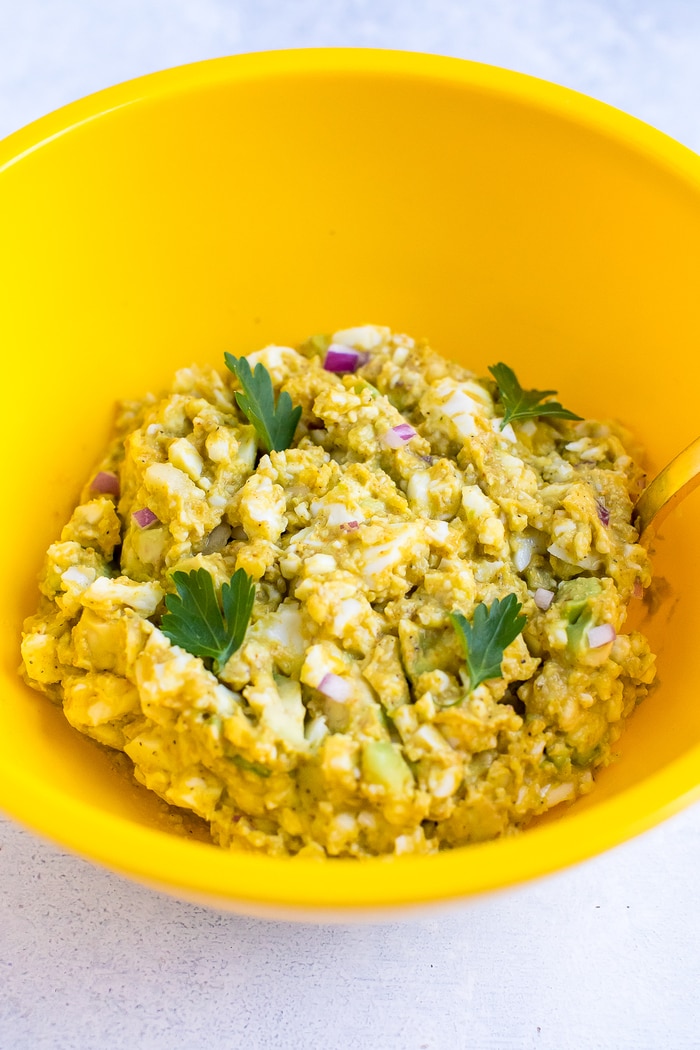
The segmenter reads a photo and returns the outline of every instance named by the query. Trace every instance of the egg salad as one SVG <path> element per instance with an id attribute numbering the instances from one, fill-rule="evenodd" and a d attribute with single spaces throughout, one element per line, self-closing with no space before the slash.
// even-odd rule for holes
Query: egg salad
<path id="1" fill-rule="evenodd" d="M 429 853 L 516 832 L 535 816 L 591 790 L 596 769 L 611 761 L 622 726 L 654 679 L 654 657 L 641 633 L 623 631 L 627 608 L 651 582 L 649 559 L 630 520 L 644 478 L 617 424 L 583 420 L 551 398 L 555 391 L 525 389 L 507 364 L 493 365 L 485 378 L 382 326 L 361 326 L 311 338 L 299 348 L 271 346 L 239 359 L 227 354 L 223 369 L 193 366 L 178 371 L 168 392 L 119 405 L 112 441 L 82 491 L 80 502 L 44 560 L 39 610 L 24 623 L 23 676 L 54 701 L 74 728 L 130 758 L 136 779 L 167 802 L 203 817 L 221 847 L 280 855 L 355 857 L 403 853 Z"/>

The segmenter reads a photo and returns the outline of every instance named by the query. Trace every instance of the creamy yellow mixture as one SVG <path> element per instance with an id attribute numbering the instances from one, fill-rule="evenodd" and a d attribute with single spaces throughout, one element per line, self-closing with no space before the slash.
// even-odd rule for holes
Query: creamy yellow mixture
<path id="1" fill-rule="evenodd" d="M 235 377 L 207 367 L 181 369 L 168 393 L 120 405 L 114 438 L 57 542 L 46 552 L 39 611 L 26 622 L 22 647 L 24 675 L 60 705 L 73 727 L 131 758 L 136 779 L 175 806 L 188 808 L 210 823 L 213 840 L 225 847 L 281 854 L 348 856 L 428 852 L 511 833 L 541 812 L 592 789 L 594 769 L 608 762 L 623 724 L 654 678 L 654 659 L 642 634 L 621 632 L 628 603 L 650 583 L 650 565 L 629 518 L 642 478 L 617 425 L 539 418 L 501 426 L 496 387 L 408 337 L 366 325 L 333 334 L 333 344 L 360 349 L 367 359 L 354 373 L 338 374 L 323 369 L 327 340 L 315 338 L 298 349 L 271 346 L 252 355 L 304 411 L 290 449 L 265 455 L 234 398 Z M 255 607 L 244 642 L 217 678 L 201 659 L 172 644 L 159 627 L 173 571 L 205 567 L 220 586 L 240 567 L 257 580 Z M 464 651 L 449 617 L 456 609 L 471 619 L 475 606 L 515 593 L 528 620 L 524 630 L 505 650 L 500 676 L 468 689 Z M 406 422 L 417 432 L 406 442 L 391 437 Z"/>

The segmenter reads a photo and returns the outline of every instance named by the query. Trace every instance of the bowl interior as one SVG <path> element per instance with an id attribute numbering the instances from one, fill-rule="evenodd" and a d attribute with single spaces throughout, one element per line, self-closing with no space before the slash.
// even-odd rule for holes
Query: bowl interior
<path id="1" fill-rule="evenodd" d="M 530 79 L 453 60 L 367 52 L 310 52 L 242 57 L 159 74 L 83 101 L 0 144 L 0 331 L 6 391 L 2 425 L 6 483 L 0 547 L 4 588 L 0 722 L 1 805 L 40 831 L 125 871 L 221 903 L 351 906 L 413 901 L 501 885 L 586 856 L 648 825 L 695 792 L 700 741 L 700 706 L 695 701 L 693 653 L 700 630 L 697 498 L 689 498 L 662 530 L 655 565 L 665 589 L 656 611 L 636 610 L 659 655 L 659 687 L 638 710 L 621 744 L 622 760 L 601 774 L 595 794 L 521 836 L 440 857 L 386 864 L 336 864 L 332 887 L 323 865 L 295 862 L 280 880 L 280 861 L 231 855 L 178 836 L 159 802 L 130 784 L 103 753 L 68 727 L 59 711 L 17 679 L 19 630 L 37 600 L 35 580 L 45 547 L 56 537 L 109 433 L 114 401 L 165 385 L 176 368 L 194 361 L 220 362 L 224 349 L 243 354 L 270 342 L 294 344 L 310 333 L 370 321 L 429 338 L 434 347 L 482 372 L 497 359 L 509 362 L 528 386 L 552 387 L 581 414 L 622 419 L 646 446 L 650 468 L 656 468 L 698 434 L 693 394 L 700 384 L 700 161 L 658 133 L 602 105 Z"/>

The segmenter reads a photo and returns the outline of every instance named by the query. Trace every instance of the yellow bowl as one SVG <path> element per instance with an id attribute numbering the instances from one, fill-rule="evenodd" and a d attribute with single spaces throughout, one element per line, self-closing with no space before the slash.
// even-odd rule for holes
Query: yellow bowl
<path id="1" fill-rule="evenodd" d="M 312 332 L 372 321 L 430 339 L 436 348 L 481 370 L 500 358 L 513 365 L 528 385 L 553 387 L 582 414 L 620 417 L 644 442 L 656 468 L 699 432 L 694 393 L 700 387 L 700 158 L 621 112 L 556 86 L 498 69 L 443 58 L 388 52 L 319 50 L 248 55 L 176 69 L 113 88 L 56 112 L 0 143 L 0 342 L 3 364 L 4 507 L 0 536 L 4 598 L 0 719 L 0 806 L 40 833 L 128 875 L 178 894 L 233 909 L 300 916 L 341 915 L 455 898 L 519 882 L 588 857 L 648 827 L 700 793 L 700 716 L 693 654 L 700 636 L 698 501 L 690 499 L 668 522 L 657 548 L 656 571 L 668 584 L 667 596 L 645 627 L 659 655 L 659 687 L 633 716 L 618 763 L 601 774 L 594 794 L 522 835 L 426 858 L 324 863 L 233 854 L 171 833 L 151 798 L 114 769 L 106 754 L 71 730 L 59 711 L 17 679 L 19 625 L 37 601 L 35 578 L 45 549 L 58 532 L 108 434 L 115 399 L 155 389 L 191 360 L 219 362 L 224 349 L 243 354 L 270 341 L 293 344 Z"/>

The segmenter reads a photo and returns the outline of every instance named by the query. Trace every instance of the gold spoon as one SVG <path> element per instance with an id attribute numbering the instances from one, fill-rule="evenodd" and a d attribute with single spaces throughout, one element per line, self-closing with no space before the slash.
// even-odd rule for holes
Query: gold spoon
<path id="1" fill-rule="evenodd" d="M 652 532 L 676 505 L 700 484 L 700 438 L 696 438 L 693 442 L 673 459 L 646 487 L 635 504 L 631 521 L 639 531 L 641 542 L 648 541 Z"/>

